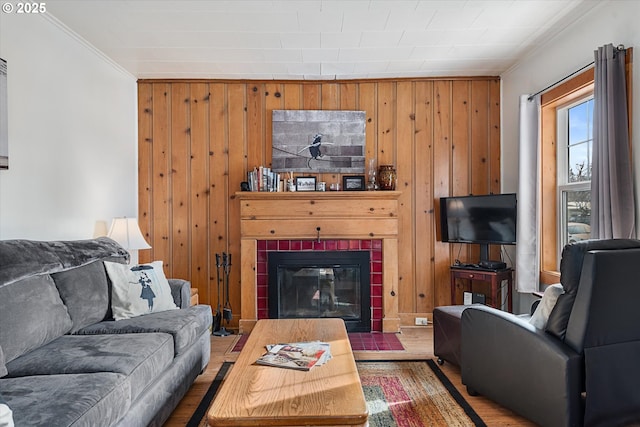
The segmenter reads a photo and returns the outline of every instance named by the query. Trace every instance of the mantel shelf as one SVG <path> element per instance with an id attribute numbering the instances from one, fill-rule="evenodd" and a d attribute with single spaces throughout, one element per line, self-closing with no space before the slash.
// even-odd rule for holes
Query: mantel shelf
<path id="1" fill-rule="evenodd" d="M 308 192 L 236 192 L 234 197 L 240 200 L 300 200 L 315 199 L 319 200 L 336 199 L 360 199 L 389 200 L 398 199 L 403 192 L 397 191 L 310 191 Z"/>

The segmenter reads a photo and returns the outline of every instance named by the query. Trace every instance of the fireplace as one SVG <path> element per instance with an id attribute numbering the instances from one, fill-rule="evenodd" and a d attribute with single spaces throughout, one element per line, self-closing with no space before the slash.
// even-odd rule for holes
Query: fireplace
<path id="1" fill-rule="evenodd" d="M 268 253 L 268 306 L 270 318 L 315 318 L 322 317 L 343 318 L 348 332 L 371 332 L 370 273 L 370 251 L 280 251 Z"/>
<path id="2" fill-rule="evenodd" d="M 240 214 L 241 254 L 241 297 L 239 329 L 242 333 L 250 332 L 258 320 L 269 318 L 268 257 L 269 252 L 296 251 L 318 252 L 336 250 L 366 251 L 370 253 L 370 330 L 385 332 L 399 332 L 400 320 L 397 295 L 399 282 L 398 260 L 399 198 L 402 193 L 395 191 L 345 191 L 341 192 L 238 192 L 234 196 L 239 202 Z"/>

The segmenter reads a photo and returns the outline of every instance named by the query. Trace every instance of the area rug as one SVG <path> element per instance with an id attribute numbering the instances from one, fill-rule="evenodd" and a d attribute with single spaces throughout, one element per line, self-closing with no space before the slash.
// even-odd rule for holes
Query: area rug
<path id="1" fill-rule="evenodd" d="M 487 426 L 480 418 L 439 368 L 432 359 L 427 361 L 362 361 L 357 364 L 369 413 L 369 427 L 421 427 L 444 426 Z M 206 412 L 232 363 L 225 361 L 215 379 L 186 427 L 206 427 Z"/>
<path id="2" fill-rule="evenodd" d="M 405 351 L 405 350 L 401 342 L 395 333 L 348 333 L 350 344 L 353 351 Z M 240 352 L 248 338 L 248 334 L 242 334 L 239 338 L 230 352 Z"/>
<path id="3" fill-rule="evenodd" d="M 439 368 L 432 359 L 427 361 L 357 362 L 358 369 L 369 412 L 369 425 L 383 427 L 460 426 L 485 426 L 485 424 Z"/>

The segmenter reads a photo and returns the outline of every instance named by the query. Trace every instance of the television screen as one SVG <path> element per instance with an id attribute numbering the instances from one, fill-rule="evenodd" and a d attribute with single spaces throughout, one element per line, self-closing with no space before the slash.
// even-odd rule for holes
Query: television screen
<path id="1" fill-rule="evenodd" d="M 441 242 L 449 242 L 508 245 L 516 244 L 516 194 L 495 194 L 494 195 L 446 197 L 440 199 Z"/>

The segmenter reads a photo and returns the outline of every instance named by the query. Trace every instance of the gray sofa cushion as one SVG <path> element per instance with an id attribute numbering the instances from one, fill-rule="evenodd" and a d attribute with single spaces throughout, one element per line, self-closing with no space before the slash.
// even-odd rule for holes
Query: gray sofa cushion
<path id="1" fill-rule="evenodd" d="M 3 303 L 0 312 L 0 345 L 4 352 L 6 364 L 17 357 L 43 345 L 68 332 L 71 328 L 72 323 L 66 308 L 61 300 L 57 289 L 50 275 L 40 275 L 31 277 L 0 287 L 0 301 L 10 301 L 10 303 Z"/>
<path id="2" fill-rule="evenodd" d="M 174 339 L 174 350 L 176 356 L 182 354 L 184 350 L 197 341 L 198 337 L 211 327 L 212 320 L 212 313 L 209 305 L 196 305 L 186 309 L 174 310 L 149 314 L 133 318 L 116 321 L 104 321 L 79 330 L 76 334 L 111 334 L 134 333 L 161 332 L 171 334 Z"/>
<path id="3" fill-rule="evenodd" d="M 125 415 L 131 406 L 130 391 L 130 379 L 124 375 L 113 373 L 95 373 L 89 374 L 49 375 L 15 378 L 5 378 L 0 381 L 0 392 L 13 412 L 13 416 L 16 426 L 78 427 L 83 426 L 90 427 L 112 425 Z"/>
<path id="4" fill-rule="evenodd" d="M 190 282 L 182 279 L 168 278 L 169 286 L 170 284 L 172 296 L 175 303 L 178 307 L 183 309 L 191 306 L 190 302 L 191 294 L 191 286 Z"/>
<path id="5" fill-rule="evenodd" d="M 173 360 L 174 354 L 172 337 L 168 334 L 157 333 L 147 334 L 97 335 L 89 336 L 65 335 L 42 347 L 28 353 L 7 364 L 8 377 L 20 377 L 36 375 L 71 374 L 102 372 L 110 372 L 119 373 L 131 377 L 131 396 L 134 401 L 142 391 L 167 369 Z"/>
<path id="6" fill-rule="evenodd" d="M 130 257 L 128 252 L 112 239 L 105 237 L 95 239 L 70 241 L 54 241 L 48 242 L 24 240 L 4 240 L 0 241 L 0 286 L 18 281 L 22 279 L 36 275 L 54 273 L 85 265 L 97 260 L 105 260 L 114 262 L 127 263 Z"/>
<path id="7" fill-rule="evenodd" d="M 66 306 L 73 324 L 70 332 L 72 333 L 84 327 L 104 320 L 109 312 L 109 288 L 103 263 L 99 260 L 87 265 L 51 275 L 58 289 L 63 302 Z"/>
<path id="8" fill-rule="evenodd" d="M 6 375 L 7 375 L 7 370 L 5 364 L 5 359 L 3 351 L 1 345 L 0 348 L 0 378 Z"/>

